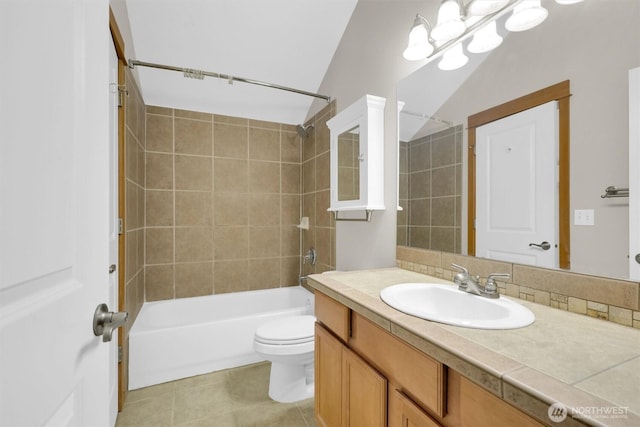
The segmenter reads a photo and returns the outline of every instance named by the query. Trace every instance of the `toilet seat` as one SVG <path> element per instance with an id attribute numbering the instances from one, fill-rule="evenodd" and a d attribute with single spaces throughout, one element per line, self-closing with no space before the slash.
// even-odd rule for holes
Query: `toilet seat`
<path id="1" fill-rule="evenodd" d="M 314 341 L 314 332 L 315 316 L 307 315 L 302 316 L 291 316 L 278 319 L 267 323 L 256 329 L 255 336 L 255 341 L 262 344 L 273 345 L 292 345 L 308 343 Z"/>

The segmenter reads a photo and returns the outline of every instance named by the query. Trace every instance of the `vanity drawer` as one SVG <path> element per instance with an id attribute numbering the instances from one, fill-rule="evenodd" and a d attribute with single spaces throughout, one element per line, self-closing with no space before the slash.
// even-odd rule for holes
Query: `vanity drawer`
<path id="1" fill-rule="evenodd" d="M 363 317 L 357 313 L 353 312 L 351 322 L 351 337 L 349 341 L 349 346 L 367 360 L 387 377 L 398 389 L 431 413 L 440 418 L 445 417 L 445 397 L 446 367 L 441 363 L 436 361 Z"/>
<path id="2" fill-rule="evenodd" d="M 315 292 L 315 315 L 318 321 L 324 325 L 330 330 L 339 338 L 345 342 L 347 342 L 349 338 L 350 328 L 350 312 L 349 308 L 320 292 Z"/>

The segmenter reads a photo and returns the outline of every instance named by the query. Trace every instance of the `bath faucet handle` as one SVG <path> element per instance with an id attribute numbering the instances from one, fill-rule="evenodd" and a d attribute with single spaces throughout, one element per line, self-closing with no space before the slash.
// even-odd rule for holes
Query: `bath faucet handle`
<path id="1" fill-rule="evenodd" d="M 497 285 L 495 279 L 499 277 L 507 279 L 511 277 L 511 275 L 507 273 L 493 273 L 488 276 L 485 286 L 485 293 L 498 293 Z"/>
<path id="2" fill-rule="evenodd" d="M 454 269 L 459 271 L 459 273 L 458 273 L 454 276 L 453 281 L 458 287 L 462 289 L 466 289 L 467 286 L 465 281 L 469 278 L 469 272 L 465 267 L 452 263 L 451 265 Z"/>

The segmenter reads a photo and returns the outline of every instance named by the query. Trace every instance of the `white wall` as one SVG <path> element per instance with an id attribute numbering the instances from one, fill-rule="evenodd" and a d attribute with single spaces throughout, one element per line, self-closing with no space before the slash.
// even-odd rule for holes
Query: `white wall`
<path id="1" fill-rule="evenodd" d="M 396 83 L 417 68 L 419 64 L 406 62 L 402 57 L 402 52 L 406 46 L 409 31 L 416 13 L 424 10 L 426 2 L 360 0 L 319 90 L 337 100 L 338 113 L 367 93 L 387 98 L 385 109 L 385 145 L 384 149 L 385 201 L 386 211 L 374 211 L 371 222 L 336 222 L 336 269 L 347 270 L 395 266 L 397 203 L 397 125 Z M 313 115 L 321 107 L 320 103 L 313 103 L 309 116 Z"/>

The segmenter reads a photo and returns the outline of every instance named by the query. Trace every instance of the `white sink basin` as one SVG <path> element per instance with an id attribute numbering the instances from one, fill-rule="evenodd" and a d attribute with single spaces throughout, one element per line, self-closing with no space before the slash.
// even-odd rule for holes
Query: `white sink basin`
<path id="1" fill-rule="evenodd" d="M 380 297 L 385 303 L 402 312 L 425 319 L 442 323 L 470 328 L 487 329 L 513 329 L 527 326 L 534 322 L 535 316 L 529 309 L 513 301 L 502 297 L 493 299 L 475 295 L 462 291 L 451 285 L 424 283 L 404 283 L 384 288 L 381 292 Z"/>

